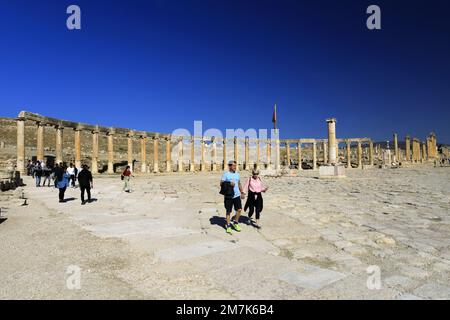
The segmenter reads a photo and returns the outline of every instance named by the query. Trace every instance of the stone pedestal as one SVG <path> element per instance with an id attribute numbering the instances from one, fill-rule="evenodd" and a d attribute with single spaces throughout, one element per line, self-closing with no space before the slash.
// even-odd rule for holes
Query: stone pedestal
<path id="1" fill-rule="evenodd" d="M 345 167 L 342 165 L 325 165 L 319 167 L 319 177 L 322 178 L 341 178 L 345 177 Z"/>

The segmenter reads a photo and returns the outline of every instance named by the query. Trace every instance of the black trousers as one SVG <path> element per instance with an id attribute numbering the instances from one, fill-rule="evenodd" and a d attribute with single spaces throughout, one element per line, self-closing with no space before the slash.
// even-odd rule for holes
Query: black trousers
<path id="1" fill-rule="evenodd" d="M 260 193 L 255 193 L 249 190 L 248 193 L 247 201 L 244 208 L 244 211 L 249 210 L 248 216 L 250 219 L 253 215 L 256 210 L 256 219 L 260 220 L 260 213 L 262 212 L 263 208 L 263 201 L 262 194 Z"/>
<path id="2" fill-rule="evenodd" d="M 59 200 L 62 201 L 64 200 L 64 196 L 66 189 L 66 187 L 62 188 L 59 188 Z"/>
<path id="3" fill-rule="evenodd" d="M 71 184 L 74 188 L 75 186 L 75 175 L 71 175 L 70 178 Z"/>
<path id="4" fill-rule="evenodd" d="M 81 194 L 81 201 L 84 202 L 85 200 L 84 195 L 86 190 L 86 192 L 88 197 L 88 201 L 92 200 L 91 199 L 91 191 L 90 193 L 91 188 L 90 187 L 80 186 Z"/>

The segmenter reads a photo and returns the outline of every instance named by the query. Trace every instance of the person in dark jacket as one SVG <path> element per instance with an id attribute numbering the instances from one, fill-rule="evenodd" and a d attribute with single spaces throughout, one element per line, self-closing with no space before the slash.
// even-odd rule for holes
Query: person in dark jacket
<path id="1" fill-rule="evenodd" d="M 36 182 L 36 187 L 40 187 L 41 185 L 41 179 L 43 175 L 43 169 L 41 165 L 41 162 L 37 161 L 37 162 L 34 168 L 34 174 Z"/>
<path id="2" fill-rule="evenodd" d="M 86 190 L 86 192 L 88 197 L 88 201 L 86 202 L 91 202 L 91 188 L 93 188 L 93 178 L 88 166 L 84 164 L 82 167 L 82 169 L 78 174 L 78 182 L 81 192 L 81 197 L 82 205 L 85 205 L 86 203 L 84 196 Z"/>
<path id="3" fill-rule="evenodd" d="M 62 166 L 57 172 L 57 182 L 56 186 L 59 190 L 59 202 L 64 204 L 65 200 L 64 196 L 66 190 L 69 185 L 69 180 L 70 176 L 67 172 L 67 168 L 66 166 Z"/>

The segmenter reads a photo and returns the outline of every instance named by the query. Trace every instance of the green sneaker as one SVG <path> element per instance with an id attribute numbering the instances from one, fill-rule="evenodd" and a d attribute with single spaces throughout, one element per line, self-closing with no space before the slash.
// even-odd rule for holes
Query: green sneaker
<path id="1" fill-rule="evenodd" d="M 227 233 L 231 235 L 232 234 L 232 230 L 230 226 L 229 225 L 226 229 L 226 233 Z"/>
<path id="2" fill-rule="evenodd" d="M 233 223 L 232 225 L 235 230 L 235 231 L 240 232 L 241 232 L 241 228 L 239 224 L 237 223 Z"/>

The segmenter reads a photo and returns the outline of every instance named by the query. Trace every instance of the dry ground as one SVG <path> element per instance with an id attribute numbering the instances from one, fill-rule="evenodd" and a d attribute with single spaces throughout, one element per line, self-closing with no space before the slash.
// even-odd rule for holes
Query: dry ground
<path id="1" fill-rule="evenodd" d="M 357 170 L 347 171 L 347 178 L 338 180 L 321 180 L 306 172 L 297 177 L 265 178 L 270 190 L 266 195 L 261 230 L 242 224 L 242 232 L 227 235 L 222 227 L 224 212 L 222 199 L 218 192 L 219 174 L 206 173 L 136 177 L 133 182 L 134 192 L 130 194 L 121 192 L 122 183 L 118 177 L 95 178 L 94 202 L 85 206 L 80 205 L 78 189 L 69 189 L 66 197 L 74 199 L 63 204 L 57 203 L 57 190 L 50 188 L 35 188 L 31 179 L 25 178 L 24 194 L 28 205 L 24 206 L 20 190 L 0 194 L 2 215 L 8 217 L 0 225 L 0 298 L 115 299 L 261 299 L 346 298 L 383 299 L 450 298 L 450 168 L 434 168 L 426 165 L 409 168 Z M 78 266 L 81 272 L 81 289 L 72 290 L 67 287 L 68 266 Z M 370 290 L 367 285 L 369 265 L 380 269 L 381 289 Z"/>

